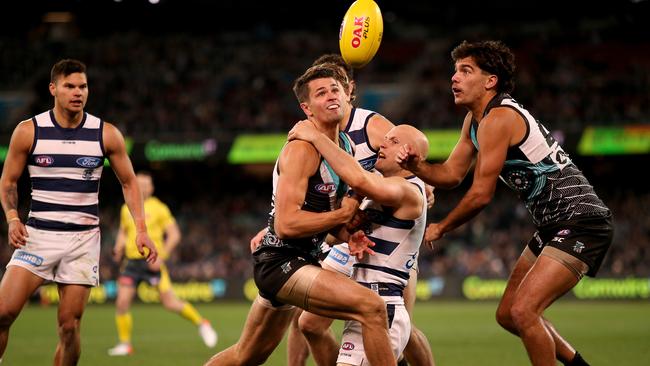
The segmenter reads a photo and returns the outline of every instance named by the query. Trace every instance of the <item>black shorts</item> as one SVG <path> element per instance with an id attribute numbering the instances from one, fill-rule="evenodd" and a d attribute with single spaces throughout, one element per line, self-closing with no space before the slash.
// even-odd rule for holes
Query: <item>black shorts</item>
<path id="1" fill-rule="evenodd" d="M 271 302 L 273 306 L 279 306 L 283 304 L 275 299 L 278 292 L 282 287 L 296 271 L 306 265 L 313 265 L 320 266 L 317 259 L 311 257 L 290 249 L 282 248 L 267 247 L 258 251 L 253 254 L 254 268 L 254 280 L 261 296 Z"/>
<path id="2" fill-rule="evenodd" d="M 552 224 L 540 227 L 528 244 L 528 248 L 537 256 L 539 256 L 544 247 L 548 246 L 556 248 L 584 262 L 589 268 L 586 275 L 591 277 L 595 276 L 612 242 L 613 236 L 613 227 L 611 213 L 606 216 L 586 217 Z"/>
<path id="3" fill-rule="evenodd" d="M 119 280 L 119 284 L 130 286 L 136 286 L 141 282 L 145 281 L 152 286 L 157 286 L 161 280 L 161 271 L 152 271 L 149 267 L 147 261 L 144 259 L 127 259 L 123 264 Z"/>

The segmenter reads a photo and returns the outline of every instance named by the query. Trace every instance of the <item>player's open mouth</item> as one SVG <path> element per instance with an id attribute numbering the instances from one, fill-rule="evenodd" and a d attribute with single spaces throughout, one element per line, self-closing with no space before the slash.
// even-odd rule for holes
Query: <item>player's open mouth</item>
<path id="1" fill-rule="evenodd" d="M 327 109 L 331 110 L 338 109 L 340 107 L 339 104 L 332 104 L 334 105 L 327 106 Z"/>

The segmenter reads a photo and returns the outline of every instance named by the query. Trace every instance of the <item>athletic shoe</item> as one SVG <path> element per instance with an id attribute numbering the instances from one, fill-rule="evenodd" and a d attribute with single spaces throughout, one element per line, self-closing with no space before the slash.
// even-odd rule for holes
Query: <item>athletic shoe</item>
<path id="1" fill-rule="evenodd" d="M 218 338 L 216 331 L 213 328 L 208 320 L 203 320 L 199 326 L 199 333 L 203 341 L 207 347 L 212 348 L 216 346 Z"/>
<path id="2" fill-rule="evenodd" d="M 133 347 L 128 343 L 118 343 L 116 346 L 108 350 L 108 355 L 113 356 L 127 356 L 132 354 L 133 352 Z"/>

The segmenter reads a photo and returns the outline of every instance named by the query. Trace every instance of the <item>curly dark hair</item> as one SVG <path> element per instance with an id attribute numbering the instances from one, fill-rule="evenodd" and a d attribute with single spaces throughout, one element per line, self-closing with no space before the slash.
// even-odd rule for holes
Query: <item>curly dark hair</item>
<path id="1" fill-rule="evenodd" d="M 498 77 L 497 88 L 497 92 L 502 93 L 510 93 L 514 90 L 515 84 L 514 78 L 515 66 L 515 57 L 511 50 L 501 41 L 483 41 L 471 43 L 467 41 L 464 41 L 451 52 L 452 61 L 456 62 L 461 59 L 471 57 L 481 69 Z"/>

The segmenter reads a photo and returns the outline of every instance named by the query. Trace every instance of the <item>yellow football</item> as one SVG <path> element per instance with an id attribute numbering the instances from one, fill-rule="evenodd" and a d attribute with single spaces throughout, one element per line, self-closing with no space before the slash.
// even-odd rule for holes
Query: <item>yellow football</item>
<path id="1" fill-rule="evenodd" d="M 376 2 L 372 0 L 356 0 L 349 8 L 344 17 L 340 28 L 339 37 L 339 43 L 341 55 L 346 63 L 355 68 L 359 68 L 364 66 L 370 62 L 377 52 L 381 42 L 383 31 L 383 21 L 381 11 Z"/>

